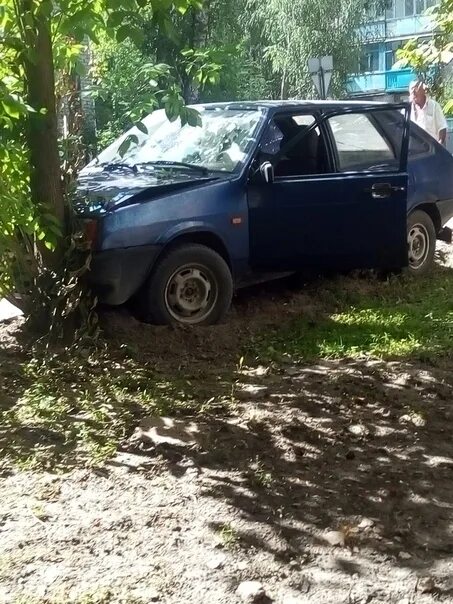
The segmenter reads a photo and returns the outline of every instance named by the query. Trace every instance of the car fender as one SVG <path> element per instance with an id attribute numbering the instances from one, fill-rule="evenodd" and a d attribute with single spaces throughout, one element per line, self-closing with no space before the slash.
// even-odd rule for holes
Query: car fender
<path id="1" fill-rule="evenodd" d="M 159 239 L 159 246 L 161 250 L 160 257 L 162 253 L 174 244 L 180 241 L 185 242 L 198 243 L 211 248 L 222 256 L 235 275 L 237 269 L 235 260 L 231 255 L 231 251 L 228 246 L 226 238 L 222 234 L 215 226 L 204 221 L 188 221 L 183 223 L 175 225 L 164 233 Z"/>
<path id="2" fill-rule="evenodd" d="M 408 209 L 408 216 L 412 214 L 416 211 L 422 211 L 429 215 L 429 216 L 433 222 L 437 234 L 441 230 L 442 226 L 440 213 L 436 201 L 431 201 L 423 203 L 418 203 Z"/>
<path id="3" fill-rule="evenodd" d="M 194 234 L 202 232 L 211 234 L 221 240 L 222 244 L 226 247 L 225 238 L 213 224 L 205 221 L 191 220 L 172 225 L 172 226 L 161 234 L 157 240 L 157 244 L 164 246 L 171 244 L 176 239 L 184 235 Z"/>

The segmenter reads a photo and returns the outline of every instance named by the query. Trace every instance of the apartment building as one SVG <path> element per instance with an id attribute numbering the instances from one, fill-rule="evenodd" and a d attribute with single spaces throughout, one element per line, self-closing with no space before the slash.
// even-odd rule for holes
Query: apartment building
<path id="1" fill-rule="evenodd" d="M 396 60 L 396 51 L 403 46 L 409 40 L 414 38 L 431 37 L 433 33 L 433 19 L 425 13 L 427 9 L 437 4 L 439 0 L 389 0 L 386 10 L 370 12 L 368 22 L 363 28 L 364 47 L 361 60 L 356 74 L 351 77 L 348 84 L 348 91 L 351 96 L 368 99 L 394 101 L 406 100 L 408 86 L 414 75 L 411 69 L 398 69 L 394 67 Z"/>

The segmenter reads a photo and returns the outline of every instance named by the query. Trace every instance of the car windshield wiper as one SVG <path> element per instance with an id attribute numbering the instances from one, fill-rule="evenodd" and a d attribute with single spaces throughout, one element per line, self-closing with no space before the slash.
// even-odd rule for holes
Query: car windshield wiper
<path id="1" fill-rule="evenodd" d="M 136 165 L 126 164 L 128 163 L 116 162 L 113 162 L 109 163 L 104 163 L 99 165 L 102 166 L 105 171 L 111 171 L 117 169 L 121 169 L 125 168 L 131 170 L 135 173 L 138 171 Z"/>
<path id="2" fill-rule="evenodd" d="M 153 166 L 173 168 L 183 168 L 192 170 L 200 172 L 203 174 L 207 175 L 209 172 L 208 168 L 194 164 L 179 161 L 161 160 L 157 160 L 155 161 L 138 162 L 135 166 L 147 166 L 145 165 Z"/>

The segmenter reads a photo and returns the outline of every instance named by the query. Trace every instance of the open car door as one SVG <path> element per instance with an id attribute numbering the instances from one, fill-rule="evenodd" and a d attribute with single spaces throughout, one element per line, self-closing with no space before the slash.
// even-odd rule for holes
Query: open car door
<path id="1" fill-rule="evenodd" d="M 250 221 L 250 253 L 252 265 L 258 268 L 289 270 L 306 266 L 324 268 L 394 268 L 407 266 L 407 162 L 410 112 L 407 104 L 391 104 L 373 105 L 365 104 L 336 109 L 328 106 L 313 115 L 313 123 L 282 144 L 274 158 L 267 156 L 268 164 L 267 178 L 251 178 L 248 194 Z M 322 163 L 311 162 L 307 174 L 303 140 L 315 131 L 318 137 L 318 148 L 322 147 L 325 158 Z M 279 171 L 280 161 L 289 154 L 293 155 L 289 170 Z M 304 110 L 292 110 L 292 118 L 297 122 Z M 279 119 L 278 113 L 271 125 L 274 131 L 278 129 Z M 300 166 L 297 160 L 295 150 L 300 153 Z M 287 123 L 288 115 L 287 111 L 282 114 Z M 257 162 L 263 160 L 258 153 Z"/>

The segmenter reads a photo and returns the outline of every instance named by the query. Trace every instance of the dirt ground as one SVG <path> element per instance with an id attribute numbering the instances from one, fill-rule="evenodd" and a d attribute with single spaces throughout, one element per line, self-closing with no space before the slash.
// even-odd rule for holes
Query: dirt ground
<path id="1" fill-rule="evenodd" d="M 423 362 L 366 360 L 321 361 L 313 364 L 282 363 L 266 367 L 251 363 L 241 367 L 237 354 L 237 340 L 245 342 L 257 329 L 307 308 L 303 293 L 296 295 L 274 288 L 263 301 L 246 294 L 237 301 L 228 324 L 196 333 L 144 327 L 122 313 L 108 314 L 111 340 L 137 346 L 141 355 L 163 370 L 177 356 L 173 369 L 190 376 L 203 388 L 222 366 L 239 364 L 234 390 L 234 413 L 203 418 L 181 418 L 170 431 L 161 420 L 144 421 L 106 466 L 60 473 L 6 472 L 0 479 L 0 603 L 90 603 L 238 604 L 247 600 L 236 591 L 242 581 L 259 581 L 263 589 L 255 601 L 282 604 L 423 604 L 453 601 L 453 373 L 450 361 Z M 16 339 L 17 323 L 1 328 L 2 365 L 12 371 L 22 351 Z"/>

